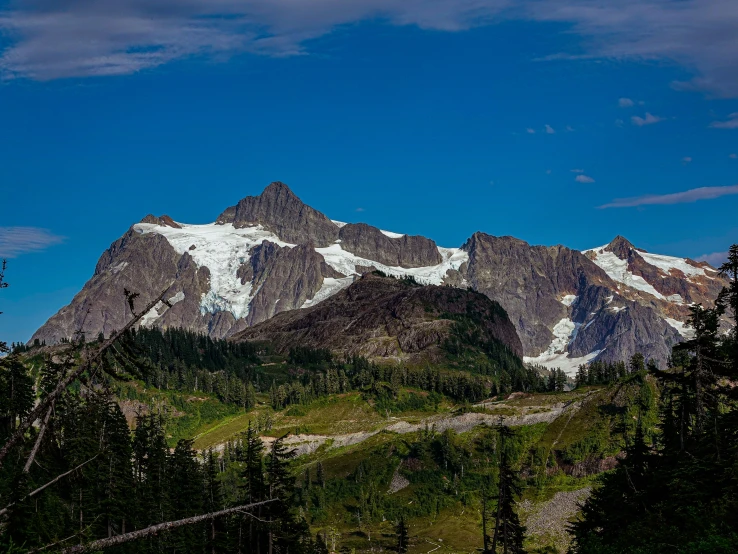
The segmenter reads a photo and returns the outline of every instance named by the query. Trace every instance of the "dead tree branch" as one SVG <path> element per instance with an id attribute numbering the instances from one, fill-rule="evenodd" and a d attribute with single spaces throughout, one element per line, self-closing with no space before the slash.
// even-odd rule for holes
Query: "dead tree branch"
<path id="1" fill-rule="evenodd" d="M 19 501 L 22 502 L 33 497 L 66 476 L 78 470 L 98 457 L 98 455 L 96 455 L 72 469 L 64 473 L 59 475 L 50 481 L 31 492 Z M 6 514 L 15 503 L 12 503 L 0 510 L 0 516 Z"/>
<path id="2" fill-rule="evenodd" d="M 23 473 L 29 473 L 32 464 L 39 449 L 49 421 L 54 409 L 55 402 L 52 401 L 51 405 L 48 410 L 46 415 L 39 429 L 37 439 L 25 465 L 23 469 Z"/>
<path id="3" fill-rule="evenodd" d="M 79 367 L 60 380 L 54 390 L 44 397 L 22 422 L 13 434 L 0 449 L 0 466 L 10 451 L 23 437 L 25 433 L 35 421 L 39 419 L 43 413 L 47 411 L 52 403 L 60 396 L 67 387 L 102 358 L 103 354 L 126 332 L 142 319 L 144 315 L 152 309 L 163 299 L 174 283 L 171 283 L 153 300 L 147 305 L 143 311 L 133 317 L 123 328 L 112 335 L 88 357 L 80 363 Z"/>
<path id="4" fill-rule="evenodd" d="M 88 552 L 100 550 L 157 534 L 157 533 L 174 529 L 185 526 L 194 524 L 239 512 L 276 501 L 278 499 L 271 499 L 246 505 L 234 507 L 219 511 L 174 521 L 157 524 L 143 529 L 104 539 L 93 541 L 87 544 L 72 546 L 61 551 L 62 554 L 82 554 Z"/>

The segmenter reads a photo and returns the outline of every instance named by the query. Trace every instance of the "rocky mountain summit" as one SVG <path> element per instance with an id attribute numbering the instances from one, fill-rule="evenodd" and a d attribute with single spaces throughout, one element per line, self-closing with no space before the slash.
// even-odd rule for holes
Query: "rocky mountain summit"
<path id="1" fill-rule="evenodd" d="M 122 289 L 139 292 L 141 306 L 172 282 L 166 301 L 146 316 L 142 324 L 166 327 L 184 327 L 216 337 L 231 337 L 287 311 L 299 310 L 314 314 L 313 308 L 350 286 L 361 275 L 377 270 L 396 277 L 410 276 L 423 285 L 444 285 L 477 291 L 503 306 L 517 332 L 526 361 L 574 371 L 578 364 L 595 359 L 620 360 L 638 351 L 662 363 L 669 357 L 670 346 L 689 334 L 685 323 L 691 303 L 711 303 L 725 282 L 707 263 L 648 253 L 619 237 L 604 246 L 581 252 L 562 246 L 533 246 L 512 237 L 494 237 L 478 231 L 460 248 L 441 248 L 431 239 L 381 230 L 368 224 L 336 222 L 301 201 L 283 182 L 270 184 L 259 196 L 248 196 L 223 212 L 212 225 L 188 225 L 164 216 L 149 215 L 133 226 L 102 255 L 92 277 L 74 299 L 36 332 L 33 338 L 53 343 L 82 332 L 89 337 L 121 328 L 131 315 Z M 302 312 L 288 316 L 303 320 Z"/>
<path id="2" fill-rule="evenodd" d="M 419 285 L 413 281 L 386 277 L 375 272 L 365 274 L 348 287 L 323 302 L 308 308 L 283 312 L 266 321 L 237 333 L 232 339 L 239 341 L 267 341 L 284 354 L 292 347 L 299 346 L 329 349 L 341 355 L 361 355 L 371 359 L 419 362 L 428 360 L 437 361 L 444 356 L 442 349 L 445 341 L 452 336 L 454 323 L 464 320 L 472 323 L 480 343 L 494 342 L 502 345 L 514 355 L 522 358 L 523 348 L 515 328 L 499 304 L 474 291 L 445 286 Z"/>

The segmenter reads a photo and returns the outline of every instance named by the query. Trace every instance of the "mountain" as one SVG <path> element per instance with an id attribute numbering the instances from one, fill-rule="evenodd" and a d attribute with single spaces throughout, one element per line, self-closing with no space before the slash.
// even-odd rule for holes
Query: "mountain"
<path id="1" fill-rule="evenodd" d="M 458 323 L 465 323 L 471 328 L 463 335 L 475 337 L 474 343 L 467 346 L 494 345 L 522 358 L 523 348 L 514 326 L 499 304 L 474 291 L 445 286 L 419 285 L 413 280 L 389 278 L 375 272 L 365 274 L 348 287 L 324 301 L 305 309 L 282 312 L 268 320 L 233 335 L 235 341 L 266 341 L 283 353 L 296 346 L 327 349 L 340 354 L 351 356 L 360 355 L 370 359 L 438 362 L 447 356 L 442 346 L 460 334 L 454 326 Z M 497 350 L 493 346 L 487 350 Z"/>
<path id="2" fill-rule="evenodd" d="M 234 336 L 283 312 L 313 307 L 350 286 L 360 275 L 376 270 L 398 277 L 411 276 L 423 285 L 445 285 L 478 291 L 503 306 L 518 333 L 526 361 L 573 372 L 579 363 L 596 359 L 621 360 L 637 352 L 664 364 L 672 346 L 690 332 L 684 325 L 691 302 L 711 303 L 726 282 L 709 264 L 649 253 L 618 236 L 608 245 L 581 252 L 562 246 L 533 246 L 512 237 L 494 237 L 477 231 L 461 248 L 442 248 L 431 239 L 386 231 L 361 223 L 341 223 L 304 204 L 283 182 L 270 184 L 260 195 L 247 197 L 225 210 L 212 225 L 186 225 L 166 216 L 148 216 L 133 226 L 102 255 L 92 277 L 70 303 L 49 319 L 32 337 L 52 344 L 81 331 L 90 338 L 122 327 L 131 315 L 123 290 L 137 291 L 139 308 L 173 282 L 166 297 L 169 305 L 161 302 L 145 319 L 142 324 L 186 328 L 220 338 Z"/>

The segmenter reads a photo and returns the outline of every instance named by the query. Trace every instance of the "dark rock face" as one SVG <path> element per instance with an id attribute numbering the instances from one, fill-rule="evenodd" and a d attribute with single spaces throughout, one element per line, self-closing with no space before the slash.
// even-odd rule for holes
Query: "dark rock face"
<path id="1" fill-rule="evenodd" d="M 546 349 L 553 339 L 552 328 L 562 319 L 568 317 L 580 327 L 568 349 L 571 357 L 581 357 L 598 350 L 602 351 L 598 359 L 615 361 L 625 359 L 637 352 L 664 365 L 671 354 L 671 346 L 681 341 L 679 333 L 664 321 L 657 302 L 642 303 L 627 299 L 618 293 L 618 285 L 602 270 L 582 253 L 560 246 L 551 247 L 531 246 L 520 240 L 508 237 L 495 237 L 477 233 L 463 246 L 470 256 L 467 278 L 474 288 L 500 303 L 507 311 L 516 326 L 527 356 L 536 356 Z M 633 259 L 642 259 L 632 245 L 620 237 L 613 246 L 614 250 Z M 577 302 L 570 308 L 560 302 L 565 295 L 577 295 Z"/>
<path id="2" fill-rule="evenodd" d="M 617 236 L 612 242 L 608 244 L 605 250 L 614 253 L 618 258 L 627 262 L 627 269 L 634 275 L 641 277 L 651 284 L 656 291 L 666 297 L 678 295 L 682 298 L 683 304 L 677 304 L 667 301 L 656 299 L 651 300 L 651 305 L 665 316 L 685 321 L 689 314 L 689 303 L 700 303 L 704 305 L 711 305 L 725 284 L 724 279 L 720 278 L 708 265 L 687 260 L 686 263 L 697 268 L 707 269 L 709 276 L 695 275 L 688 277 L 679 269 L 673 268 L 668 273 L 662 269 L 648 263 L 642 254 L 648 254 L 645 250 L 634 247 L 628 240 L 621 236 Z"/>
<path id="3" fill-rule="evenodd" d="M 183 270 L 192 281 L 188 285 L 197 287 L 195 270 L 191 267 L 179 268 L 180 257 L 163 236 L 154 234 L 140 235 L 131 229 L 102 255 L 92 278 L 75 297 L 71 303 L 49 319 L 47 323 L 33 335 L 33 339 L 44 340 L 48 343 L 54 343 L 64 338 L 72 338 L 76 332 L 81 331 L 89 338 L 94 338 L 102 331 L 107 337 L 111 331 L 122 328 L 131 316 L 123 290 L 125 288 L 140 293 L 135 305 L 140 309 L 158 295 Z M 177 292 L 173 287 L 172 296 Z"/>
<path id="4" fill-rule="evenodd" d="M 604 287 L 596 286 L 585 290 L 574 306 L 572 319 L 582 324 L 568 350 L 572 357 L 580 357 L 595 351 L 603 351 L 597 358 L 606 361 L 623 361 L 638 352 L 662 364 L 666 363 L 671 353 L 671 347 L 682 340 L 678 332 L 661 318 L 656 310 L 625 298 Z"/>
<path id="5" fill-rule="evenodd" d="M 163 215 L 159 217 L 154 216 L 150 214 L 141 219 L 141 223 L 146 223 L 170 227 L 180 229 L 183 227 L 175 222 L 172 218 L 167 215 Z"/>
<path id="6" fill-rule="evenodd" d="M 278 313 L 299 308 L 309 299 L 313 298 L 323 284 L 322 268 L 325 263 L 321 255 L 317 253 L 311 244 L 299 245 L 293 248 L 281 247 L 267 240 L 252 250 L 251 264 L 253 276 L 252 288 L 257 291 L 250 305 L 250 309 L 247 319 L 247 324 L 252 325 L 266 320 Z"/>
<path id="7" fill-rule="evenodd" d="M 446 287 L 412 285 L 399 280 L 367 274 L 346 289 L 315 306 L 301 310 L 285 312 L 233 336 L 233 340 L 269 340 L 279 349 L 286 351 L 291 347 L 298 345 L 329 349 L 339 354 L 362 355 L 372 358 L 388 358 L 412 361 L 429 360 L 439 357 L 441 344 L 449 336 L 452 320 L 444 318 L 444 314 L 473 314 L 480 317 L 483 336 L 502 342 L 515 354 L 522 356 L 522 345 L 512 324 L 498 304 L 477 293 Z"/>
<path id="8" fill-rule="evenodd" d="M 141 234 L 131 229 L 101 256 L 93 277 L 69 304 L 52 317 L 31 337 L 51 344 L 75 336 L 76 331 L 83 331 L 89 339 L 102 332 L 107 336 L 114 330 L 122 328 L 132 317 L 123 292 L 125 288 L 140 294 L 135 306 L 140 310 L 170 283 L 174 283 L 165 297 L 173 302 L 171 308 L 159 303 L 143 322 L 151 321 L 161 328 L 182 327 L 221 338 L 243 330 L 246 326 L 260 322 L 282 311 L 298 308 L 320 290 L 324 276 L 343 277 L 329 266 L 311 244 L 286 249 L 267 241 L 256 247 L 250 260 L 239 268 L 238 275 L 244 284 L 251 282 L 255 293 L 247 318 L 237 320 L 230 312 L 202 313 L 200 306 L 201 299 L 210 289 L 210 271 L 208 267 L 198 267 L 188 252 L 179 255 L 162 235 L 154 233 Z"/>
<path id="9" fill-rule="evenodd" d="M 560 300 L 566 295 L 577 295 L 588 286 L 595 284 L 615 285 L 603 271 L 579 252 L 560 246 L 551 247 L 531 246 L 523 241 L 510 237 L 496 237 L 476 232 L 462 248 L 470 254 L 466 278 L 475 290 L 483 293 L 503 306 L 515 325 L 527 355 L 536 356 L 545 350 L 554 338 L 551 330 L 555 324 L 567 316 L 569 310 Z"/>
<path id="10" fill-rule="evenodd" d="M 339 234 L 342 248 L 358 256 L 375 261 L 388 266 L 410 268 L 436 265 L 442 262 L 442 258 L 434 241 L 421 236 L 410 236 L 406 235 L 396 238 L 388 237 L 378 229 L 363 223 L 347 224 L 340 229 Z"/>
<path id="11" fill-rule="evenodd" d="M 238 202 L 237 206 L 229 208 L 221 214 L 217 221 L 219 223 L 231 223 L 236 227 L 245 227 L 260 224 L 274 233 L 285 242 L 299 244 L 311 241 L 319 247 L 328 246 L 338 238 L 339 227 L 320 212 L 303 203 L 283 182 L 273 182 L 258 196 L 249 196 Z"/>

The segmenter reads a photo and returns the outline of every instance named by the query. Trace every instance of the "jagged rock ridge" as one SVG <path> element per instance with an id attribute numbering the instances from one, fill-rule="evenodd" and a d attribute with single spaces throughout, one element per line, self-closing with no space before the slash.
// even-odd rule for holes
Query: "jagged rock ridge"
<path id="1" fill-rule="evenodd" d="M 248 196 L 226 211 L 211 225 L 186 225 L 166 216 L 147 216 L 102 254 L 94 274 L 77 296 L 37 331 L 33 338 L 53 343 L 82 330 L 89 337 L 121 327 L 130 316 L 122 289 L 139 291 L 142 304 L 172 280 L 171 309 L 162 304 L 144 320 L 146 325 L 185 327 L 219 337 L 231 336 L 285 311 L 312 307 L 348 287 L 358 275 L 377 269 L 395 276 L 410 275 L 422 283 L 473 289 L 498 302 L 506 310 L 522 341 L 523 354 L 532 362 L 574 370 L 576 364 L 596 358 L 621 359 L 637 351 L 664 363 L 671 345 L 689 332 L 684 326 L 691 302 L 711 303 L 725 282 L 709 264 L 648 253 L 619 236 L 606 246 L 582 252 L 559 246 L 532 246 L 518 239 L 476 233 L 460 248 L 440 248 L 429 238 L 385 232 L 364 223 L 337 223 L 301 201 L 286 185 L 278 182 L 268 186 L 259 196 Z"/>

